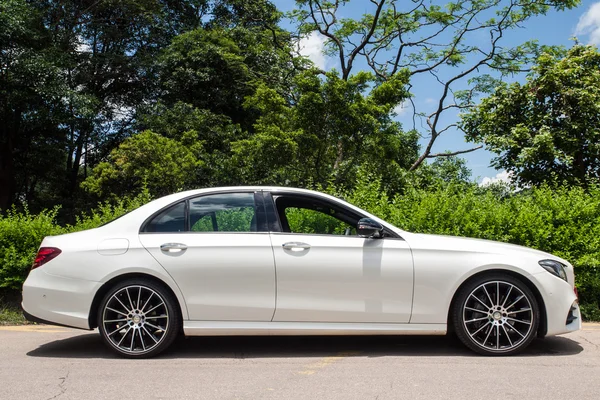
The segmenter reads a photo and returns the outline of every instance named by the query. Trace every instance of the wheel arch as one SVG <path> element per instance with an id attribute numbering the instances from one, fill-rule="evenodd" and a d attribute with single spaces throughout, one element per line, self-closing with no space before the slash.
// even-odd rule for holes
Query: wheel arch
<path id="1" fill-rule="evenodd" d="M 129 272 L 112 278 L 106 282 L 97 290 L 90 307 L 88 321 L 90 329 L 93 329 L 97 327 L 98 314 L 100 303 L 108 291 L 118 283 L 128 279 L 142 278 L 153 281 L 155 283 L 162 286 L 177 300 L 175 305 L 183 322 L 184 317 L 183 313 L 184 305 L 180 304 L 179 298 L 173 289 L 166 282 L 155 276 L 150 274 L 139 272 Z"/>
<path id="2" fill-rule="evenodd" d="M 447 324 L 449 332 L 454 332 L 453 319 L 451 314 L 457 300 L 458 294 L 463 287 L 472 281 L 486 275 L 496 273 L 503 273 L 511 276 L 523 282 L 533 293 L 539 305 L 540 311 L 540 318 L 537 336 L 541 338 L 546 335 L 548 326 L 546 306 L 543 298 L 538 288 L 528 277 L 524 275 L 509 269 L 497 268 L 480 271 L 466 278 L 455 290 L 447 311 Z"/>

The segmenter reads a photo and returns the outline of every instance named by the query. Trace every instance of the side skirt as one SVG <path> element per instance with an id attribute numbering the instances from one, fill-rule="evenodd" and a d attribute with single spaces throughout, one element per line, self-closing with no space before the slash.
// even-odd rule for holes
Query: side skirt
<path id="1" fill-rule="evenodd" d="M 261 336 L 269 335 L 278 336 L 291 335 L 295 336 L 310 335 L 445 335 L 447 331 L 447 324 L 395 324 L 373 323 L 333 323 L 311 322 L 248 322 L 226 321 L 189 321 L 184 321 L 184 333 L 188 336 Z"/>

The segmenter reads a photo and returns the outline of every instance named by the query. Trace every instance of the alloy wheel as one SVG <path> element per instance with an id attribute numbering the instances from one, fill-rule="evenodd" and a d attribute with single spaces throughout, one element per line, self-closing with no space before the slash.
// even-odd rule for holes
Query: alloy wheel
<path id="1" fill-rule="evenodd" d="M 157 291 L 142 285 L 129 285 L 116 290 L 105 303 L 101 320 L 107 341 L 118 351 L 123 354 L 134 355 L 139 355 L 147 353 L 157 348 L 166 337 L 170 328 L 169 319 L 169 310 L 163 297 Z"/>
<path id="2" fill-rule="evenodd" d="M 472 342 L 487 352 L 498 353 L 505 353 L 510 352 L 518 348 L 530 339 L 536 316 L 534 312 L 532 301 L 526 293 L 515 284 L 501 280 L 491 280 L 483 283 L 473 289 L 467 296 L 462 309 L 462 322 L 465 330 Z"/>

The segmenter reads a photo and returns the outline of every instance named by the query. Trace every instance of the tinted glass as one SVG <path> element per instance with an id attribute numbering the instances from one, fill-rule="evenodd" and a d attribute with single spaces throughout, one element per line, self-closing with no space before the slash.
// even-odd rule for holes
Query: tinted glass
<path id="1" fill-rule="evenodd" d="M 145 232 L 181 232 L 185 231 L 185 202 L 181 202 L 167 209 L 156 216 L 149 222 L 145 229 Z"/>
<path id="2" fill-rule="evenodd" d="M 253 232 L 257 231 L 256 222 L 256 208 L 253 193 L 229 193 L 225 194 L 220 194 L 203 196 L 190 200 L 190 223 L 191 231 L 196 232 Z"/>
<path id="3" fill-rule="evenodd" d="M 325 212 L 307 208 L 295 207 L 285 207 L 285 214 L 291 233 L 316 234 L 353 235 L 357 235 L 355 227 Z"/>

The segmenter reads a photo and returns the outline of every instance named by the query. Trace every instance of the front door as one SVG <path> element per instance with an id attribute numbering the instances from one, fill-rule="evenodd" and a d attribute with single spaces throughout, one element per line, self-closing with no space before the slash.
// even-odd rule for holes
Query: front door
<path id="1" fill-rule="evenodd" d="M 388 233 L 382 238 L 361 238 L 356 233 L 356 224 L 361 216 L 337 203 L 319 198 L 293 194 L 274 195 L 276 213 L 281 223 L 282 232 L 272 232 L 271 237 L 277 273 L 277 303 L 274 321 L 338 322 L 359 323 L 406 323 L 410 321 L 413 293 L 413 262 L 410 248 L 405 241 Z"/>

